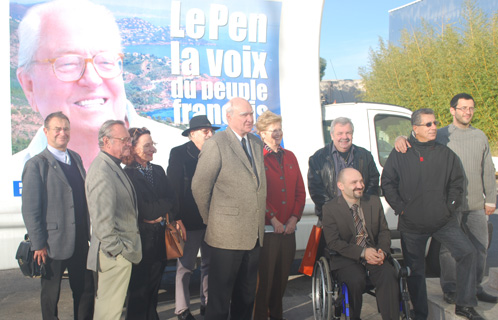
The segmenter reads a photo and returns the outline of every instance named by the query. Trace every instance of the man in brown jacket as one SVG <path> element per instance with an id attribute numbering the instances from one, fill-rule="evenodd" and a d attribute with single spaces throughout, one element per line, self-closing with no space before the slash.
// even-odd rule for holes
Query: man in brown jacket
<path id="1" fill-rule="evenodd" d="M 203 145 L 192 184 L 193 194 L 204 222 L 207 226 L 205 240 L 211 248 L 210 272 L 208 280 L 209 296 L 205 317 L 206 320 L 216 320 L 227 319 L 229 314 L 232 319 L 251 319 L 255 293 L 259 255 L 264 233 L 264 222 L 266 202 L 266 181 L 262 150 L 264 144 L 251 133 L 254 122 L 252 106 L 243 98 L 234 98 L 229 103 L 227 110 L 228 129 L 216 134 Z"/>

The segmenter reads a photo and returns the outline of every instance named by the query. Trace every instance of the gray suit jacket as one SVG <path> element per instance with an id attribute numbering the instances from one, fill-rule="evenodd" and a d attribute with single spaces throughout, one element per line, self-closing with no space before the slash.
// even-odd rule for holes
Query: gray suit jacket
<path id="1" fill-rule="evenodd" d="M 251 134 L 247 134 L 257 173 L 257 177 L 239 141 L 231 129 L 227 127 L 225 131 L 217 133 L 203 145 L 192 183 L 193 194 L 204 222 L 207 226 L 205 240 L 210 246 L 223 249 L 240 250 L 248 250 L 253 249 L 258 239 L 261 246 L 263 242 L 267 187 L 263 158 L 263 144 L 258 138 Z"/>
<path id="2" fill-rule="evenodd" d="M 22 176 L 23 187 L 22 196 L 22 215 L 31 241 L 33 250 L 40 250 L 47 246 L 48 256 L 53 259 L 62 260 L 70 258 L 73 254 L 75 246 L 75 236 L 76 232 L 74 203 L 72 189 L 63 171 L 58 162 L 49 150 L 46 149 L 26 162 Z M 83 179 L 85 179 L 85 171 L 80 156 L 76 153 L 68 149 L 71 159 L 77 165 Z M 86 225 L 90 225 L 89 217 Z M 89 230 L 83 231 L 89 233 Z"/>
<path id="3" fill-rule="evenodd" d="M 331 270 L 335 270 L 343 268 L 355 263 L 359 263 L 363 248 L 356 244 L 356 231 L 352 214 L 348 205 L 343 196 L 340 196 L 327 203 L 323 207 L 323 232 L 328 247 L 341 255 L 331 259 Z M 390 251 L 390 232 L 384 215 L 384 211 L 382 205 L 378 196 L 365 194 L 361 199 L 361 206 L 365 220 L 365 226 L 368 232 L 367 247 L 379 248 L 388 254 Z"/>
<path id="4" fill-rule="evenodd" d="M 129 261 L 133 263 L 139 263 L 142 257 L 141 241 L 137 223 L 137 207 L 135 191 L 131 182 L 124 172 L 108 155 L 101 151 L 94 160 L 89 169 L 85 185 L 87 200 L 92 226 L 92 234 L 90 247 L 88 255 L 87 268 L 94 271 L 98 271 L 98 254 L 100 248 L 108 257 L 114 257 L 120 254 Z"/>

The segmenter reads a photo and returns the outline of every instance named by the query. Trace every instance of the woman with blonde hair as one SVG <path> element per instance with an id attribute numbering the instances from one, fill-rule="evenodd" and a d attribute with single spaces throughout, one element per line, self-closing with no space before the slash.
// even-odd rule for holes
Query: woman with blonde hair
<path id="1" fill-rule="evenodd" d="M 296 157 L 291 151 L 285 149 L 280 146 L 283 137 L 282 126 L 282 118 L 271 111 L 267 111 L 260 115 L 256 124 L 257 131 L 264 143 L 264 160 L 267 183 L 267 193 L 265 226 L 266 230 L 261 251 L 258 275 L 259 281 L 255 300 L 254 319 L 283 319 L 283 311 L 282 302 L 292 262 L 293 262 L 296 249 L 295 231 L 297 223 L 300 219 L 305 205 L 305 192 L 304 183 Z"/>

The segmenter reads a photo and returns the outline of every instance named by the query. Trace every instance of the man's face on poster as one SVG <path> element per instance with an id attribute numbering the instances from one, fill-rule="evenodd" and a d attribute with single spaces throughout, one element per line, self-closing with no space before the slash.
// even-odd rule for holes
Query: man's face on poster
<path id="1" fill-rule="evenodd" d="M 110 52 L 117 53 L 121 52 L 119 36 L 105 28 L 96 21 L 86 20 L 65 15 L 55 15 L 45 16 L 41 24 L 40 41 L 34 57 L 35 62 L 27 72 L 18 72 L 18 76 L 26 96 L 34 111 L 39 112 L 43 118 L 54 111 L 61 111 L 68 116 L 72 124 L 73 133 L 83 130 L 98 131 L 103 122 L 110 119 L 124 120 L 126 111 L 126 99 L 122 74 L 109 79 L 103 78 L 98 74 L 92 62 L 87 60 L 84 73 L 79 80 L 69 81 L 61 81 L 54 73 L 52 64 L 46 59 L 55 59 L 67 55 L 79 55 L 89 60 L 101 52 Z"/>

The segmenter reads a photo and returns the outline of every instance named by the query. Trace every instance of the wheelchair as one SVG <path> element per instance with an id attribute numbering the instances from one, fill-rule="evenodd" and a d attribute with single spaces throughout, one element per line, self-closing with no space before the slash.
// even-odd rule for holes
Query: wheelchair
<path id="1" fill-rule="evenodd" d="M 348 289 L 345 283 L 340 284 L 334 271 L 330 271 L 329 261 L 336 253 L 324 247 L 323 254 L 315 263 L 312 276 L 312 299 L 314 318 L 316 320 L 340 320 L 343 313 L 346 320 L 350 320 L 350 311 Z M 410 274 L 410 269 L 402 266 L 390 253 L 387 258 L 387 261 L 392 264 L 397 272 L 398 276 L 400 291 L 400 307 L 402 318 L 408 320 L 413 319 L 410 314 L 410 306 L 409 304 L 410 298 L 407 285 L 407 278 Z M 365 293 L 375 296 L 374 286 L 369 282 L 367 276 L 367 285 Z"/>

